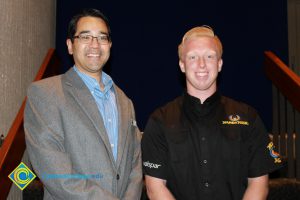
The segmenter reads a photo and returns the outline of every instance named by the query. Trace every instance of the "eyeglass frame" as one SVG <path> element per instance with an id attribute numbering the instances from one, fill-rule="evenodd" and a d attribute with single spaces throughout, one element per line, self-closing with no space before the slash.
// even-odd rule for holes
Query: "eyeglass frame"
<path id="1" fill-rule="evenodd" d="M 89 44 L 92 43 L 92 42 L 94 38 L 98 40 L 96 41 L 100 44 L 106 45 L 110 43 L 111 42 L 111 38 L 110 37 L 107 33 L 103 33 L 97 36 L 94 36 L 90 34 L 82 33 L 76 36 L 73 36 L 73 40 L 75 39 L 79 39 L 79 41 L 85 44 Z M 87 37 L 91 37 L 88 42 L 83 42 L 82 39 L 83 36 Z M 103 36 L 107 36 L 107 44 L 105 41 L 103 44 L 103 40 L 99 39 Z"/>

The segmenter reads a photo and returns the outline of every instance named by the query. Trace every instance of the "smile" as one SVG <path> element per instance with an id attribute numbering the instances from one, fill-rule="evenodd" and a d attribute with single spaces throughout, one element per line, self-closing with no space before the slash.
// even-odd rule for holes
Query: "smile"
<path id="1" fill-rule="evenodd" d="M 88 57 L 100 57 L 100 54 L 87 54 Z"/>
<path id="2" fill-rule="evenodd" d="M 208 75 L 208 72 L 198 72 L 197 71 L 196 76 L 203 77 Z"/>

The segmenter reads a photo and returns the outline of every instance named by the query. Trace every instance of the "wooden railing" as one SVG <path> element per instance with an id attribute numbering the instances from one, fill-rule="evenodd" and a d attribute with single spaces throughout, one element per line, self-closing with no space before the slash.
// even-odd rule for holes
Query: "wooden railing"
<path id="1" fill-rule="evenodd" d="M 300 181 L 300 110 L 300 77 L 284 64 L 276 55 L 269 51 L 265 52 L 265 69 L 267 77 L 272 81 L 273 85 L 273 125 L 272 129 L 273 139 L 275 144 L 279 149 L 280 154 L 286 159 L 287 163 L 287 172 L 286 176 L 289 178 L 296 178 Z"/>
<path id="2" fill-rule="evenodd" d="M 13 182 L 7 177 L 14 169 L 14 168 L 18 166 L 21 161 L 23 154 L 25 150 L 25 140 L 23 124 L 23 115 L 25 106 L 26 98 L 25 98 L 9 131 L 0 149 L 0 199 L 6 199 L 9 193 L 10 188 Z M 59 68 L 60 62 L 56 54 L 54 49 L 49 49 L 49 50 L 34 80 L 35 81 L 54 75 L 59 73 Z"/>

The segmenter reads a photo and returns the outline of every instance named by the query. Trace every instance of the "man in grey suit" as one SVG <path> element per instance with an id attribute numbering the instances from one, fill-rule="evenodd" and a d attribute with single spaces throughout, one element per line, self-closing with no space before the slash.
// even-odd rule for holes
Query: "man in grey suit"
<path id="1" fill-rule="evenodd" d="M 99 10 L 89 9 L 73 17 L 69 23 L 67 45 L 69 53 L 73 56 L 75 65 L 63 75 L 56 76 L 33 83 L 28 90 L 27 100 L 24 123 L 27 148 L 33 168 L 44 184 L 44 199 L 81 200 L 92 200 L 96 199 L 107 200 L 125 199 L 136 200 L 140 198 L 142 185 L 142 177 L 140 143 L 140 133 L 136 124 L 134 110 L 131 100 L 114 84 L 112 80 L 102 69 L 109 58 L 111 45 L 110 30 L 107 19 Z"/>

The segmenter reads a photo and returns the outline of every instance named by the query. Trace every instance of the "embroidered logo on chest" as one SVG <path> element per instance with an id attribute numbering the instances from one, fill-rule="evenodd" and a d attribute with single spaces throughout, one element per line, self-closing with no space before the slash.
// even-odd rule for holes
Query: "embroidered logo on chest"
<path id="1" fill-rule="evenodd" d="M 250 122 L 246 121 L 241 120 L 241 119 L 240 115 L 234 114 L 233 115 L 229 115 L 228 118 L 230 120 L 226 120 L 222 121 L 222 124 L 225 125 L 247 125 L 248 127 L 249 123 Z"/>

